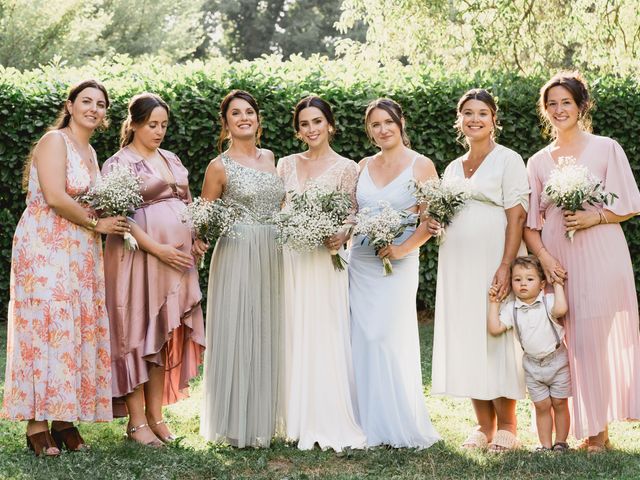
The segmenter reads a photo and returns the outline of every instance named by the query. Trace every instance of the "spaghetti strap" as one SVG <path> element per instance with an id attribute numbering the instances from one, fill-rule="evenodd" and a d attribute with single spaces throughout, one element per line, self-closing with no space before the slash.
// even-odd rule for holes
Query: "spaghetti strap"
<path id="1" fill-rule="evenodd" d="M 416 154 L 413 158 L 411 164 L 412 170 L 414 166 L 417 159 L 420 155 L 421 154 L 416 153 Z"/>

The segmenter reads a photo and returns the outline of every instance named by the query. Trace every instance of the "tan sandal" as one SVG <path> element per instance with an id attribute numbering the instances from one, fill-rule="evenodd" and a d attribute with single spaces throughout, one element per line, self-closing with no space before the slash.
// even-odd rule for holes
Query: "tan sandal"
<path id="1" fill-rule="evenodd" d="M 516 436 L 510 432 L 506 430 L 498 430 L 494 436 L 492 441 L 489 446 L 489 451 L 497 453 L 504 452 L 516 449 L 520 446 L 520 444 Z"/>
<path id="2" fill-rule="evenodd" d="M 468 449 L 479 449 L 483 450 L 487 448 L 488 444 L 488 440 L 486 435 L 482 431 L 478 430 L 473 430 L 462 444 L 462 447 Z"/>
<path id="3" fill-rule="evenodd" d="M 156 438 L 146 443 L 136 439 L 133 436 L 134 433 L 144 428 L 151 428 L 147 423 L 145 423 L 135 427 L 128 427 L 126 433 L 128 439 L 141 445 L 142 445 L 154 448 L 164 447 L 164 443 L 156 437 Z"/>
<path id="4" fill-rule="evenodd" d="M 589 453 L 601 453 L 613 449 L 613 447 L 609 439 L 607 439 L 603 442 L 590 442 L 588 436 L 577 448 L 577 450 L 587 451 Z"/>

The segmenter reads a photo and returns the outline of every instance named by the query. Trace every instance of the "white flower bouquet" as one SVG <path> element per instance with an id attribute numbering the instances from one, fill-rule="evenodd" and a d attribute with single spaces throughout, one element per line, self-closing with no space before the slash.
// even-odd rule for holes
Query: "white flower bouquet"
<path id="1" fill-rule="evenodd" d="M 325 240 L 338 232 L 343 227 L 352 207 L 351 199 L 347 193 L 328 189 L 313 183 L 302 193 L 292 192 L 290 201 L 283 210 L 274 216 L 274 222 L 278 231 L 278 240 L 281 245 L 285 244 L 295 251 L 302 252 L 311 251 L 322 245 Z M 335 270 L 344 270 L 345 263 L 336 250 L 329 250 Z"/>
<path id="2" fill-rule="evenodd" d="M 127 166 L 116 164 L 108 173 L 98 179 L 92 188 L 85 194 L 81 196 L 80 201 L 87 204 L 92 208 L 97 211 L 100 217 L 121 216 L 129 217 L 143 202 L 141 191 L 143 181 Z M 138 247 L 137 240 L 128 232 L 123 235 L 125 249 L 135 251 Z"/>
<path id="3" fill-rule="evenodd" d="M 444 240 L 445 229 L 451 222 L 454 217 L 464 206 L 466 202 L 471 196 L 471 186 L 468 179 L 457 177 L 444 178 L 440 179 L 436 177 L 423 182 L 414 182 L 415 191 L 414 195 L 419 205 L 426 205 L 426 214 L 439 222 L 441 226 L 441 230 L 438 234 L 438 244 L 441 244 Z"/>
<path id="4" fill-rule="evenodd" d="M 192 228 L 197 238 L 208 243 L 212 243 L 218 240 L 221 236 L 234 236 L 232 229 L 239 219 L 240 212 L 220 198 L 212 201 L 200 197 L 196 197 L 183 211 L 181 221 Z M 202 267 L 204 259 L 201 259 L 200 267 Z"/>
<path id="5" fill-rule="evenodd" d="M 417 225 L 417 215 L 404 211 L 399 211 L 392 208 L 388 202 L 384 201 L 379 202 L 380 211 L 374 215 L 369 208 L 363 208 L 356 216 L 356 225 L 353 233 L 366 237 L 361 241 L 362 245 L 366 239 L 371 246 L 372 246 L 377 254 L 382 248 L 391 244 L 393 240 L 401 236 L 408 227 Z M 384 276 L 393 274 L 393 268 L 391 262 L 388 258 L 382 258 Z"/>
<path id="6" fill-rule="evenodd" d="M 618 196 L 614 193 L 604 193 L 602 182 L 590 173 L 587 167 L 577 164 L 574 156 L 567 157 L 559 157 L 557 167 L 550 174 L 544 188 L 543 194 L 547 200 L 564 210 L 572 212 L 579 210 L 584 210 L 584 204 L 595 205 L 609 205 Z M 572 241 L 576 230 L 566 231 L 566 236 Z"/>

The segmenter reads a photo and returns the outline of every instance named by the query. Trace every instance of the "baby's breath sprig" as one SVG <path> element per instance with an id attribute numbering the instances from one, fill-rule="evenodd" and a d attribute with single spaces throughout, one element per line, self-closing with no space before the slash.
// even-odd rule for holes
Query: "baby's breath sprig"
<path id="1" fill-rule="evenodd" d="M 113 216 L 122 216 L 129 217 L 143 202 L 141 191 L 143 182 L 130 168 L 124 165 L 116 164 L 108 173 L 98 178 L 94 186 L 85 194 L 80 197 L 79 201 L 88 205 L 96 211 L 101 218 Z M 134 250 L 138 248 L 137 240 L 127 231 L 123 237 L 124 245 L 127 250 Z"/>
<path id="2" fill-rule="evenodd" d="M 181 220 L 193 229 L 197 238 L 208 243 L 213 243 L 223 236 L 232 237 L 236 235 L 232 228 L 241 216 L 239 210 L 221 199 L 211 201 L 198 196 L 190 203 L 182 213 Z M 204 266 L 201 259 L 200 267 Z"/>
<path id="3" fill-rule="evenodd" d="M 350 198 L 347 193 L 329 189 L 313 182 L 303 193 L 290 192 L 290 200 L 283 210 L 275 215 L 273 220 L 278 232 L 278 240 L 281 245 L 286 245 L 295 251 L 302 252 L 312 251 L 323 244 L 324 240 L 338 232 L 343 226 L 352 207 Z M 333 265 L 336 270 L 344 270 L 345 262 L 336 250 L 330 250 Z"/>
<path id="4" fill-rule="evenodd" d="M 588 204 L 593 206 L 610 205 L 618 196 L 614 193 L 604 191 L 603 183 L 592 174 L 586 166 L 577 164 L 575 157 L 571 156 L 558 157 L 558 166 L 550 174 L 544 188 L 543 195 L 549 202 L 564 210 L 572 212 L 585 209 L 584 205 Z M 569 230 L 564 234 L 572 241 L 576 230 Z"/>
<path id="5" fill-rule="evenodd" d="M 383 248 L 391 244 L 395 239 L 400 237 L 409 227 L 417 225 L 417 215 L 406 211 L 399 211 L 392 208 L 388 202 L 380 200 L 379 205 L 380 211 L 374 214 L 370 208 L 363 208 L 356 216 L 356 225 L 354 230 L 354 234 L 365 236 L 360 244 L 364 244 L 365 240 L 374 248 L 376 254 Z M 385 276 L 393 273 L 393 268 L 389 258 L 382 258 L 383 268 L 383 272 Z"/>
<path id="6" fill-rule="evenodd" d="M 435 177 L 424 182 L 414 182 L 411 186 L 414 190 L 414 195 L 419 205 L 424 204 L 426 207 L 426 215 L 438 221 L 442 228 L 438 234 L 438 245 L 444 241 L 444 230 L 451 222 L 457 213 L 463 208 L 467 201 L 471 196 L 472 189 L 469 180 L 458 177 L 439 178 Z"/>

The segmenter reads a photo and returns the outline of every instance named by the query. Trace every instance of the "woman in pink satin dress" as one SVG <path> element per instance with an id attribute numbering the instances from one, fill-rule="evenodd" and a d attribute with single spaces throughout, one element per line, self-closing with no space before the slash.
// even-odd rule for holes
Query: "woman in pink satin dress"
<path id="1" fill-rule="evenodd" d="M 572 379 L 572 429 L 577 438 L 587 437 L 581 446 L 595 453 L 609 448 L 608 423 L 615 420 L 640 419 L 640 342 L 638 309 L 633 270 L 628 247 L 620 223 L 640 213 L 640 194 L 625 153 L 615 140 L 590 133 L 589 113 L 591 102 L 586 83 L 578 73 L 563 72 L 555 76 L 541 88 L 539 109 L 554 138 L 553 142 L 530 158 L 527 165 L 531 190 L 530 208 L 524 237 L 528 247 L 541 261 L 548 279 L 565 283 L 570 312 L 565 317 L 566 336 Z M 551 172 L 556 168 L 559 157 L 576 157 L 577 164 L 585 166 L 603 184 L 605 191 L 619 196 L 609 205 L 589 206 L 575 212 L 564 211 L 549 203 L 542 193 Z M 566 231 L 575 231 L 572 243 L 565 235 Z"/>
<path id="2" fill-rule="evenodd" d="M 129 115 L 122 128 L 121 150 L 105 162 L 103 174 L 117 164 L 127 166 L 143 180 L 142 194 L 145 203 L 130 217 L 131 232 L 141 248 L 133 251 L 125 249 L 122 237 L 113 235 L 107 237 L 105 253 L 106 302 L 110 320 L 112 363 L 112 394 L 114 398 L 114 416 L 130 415 L 126 434 L 136 442 L 152 446 L 160 446 L 175 439 L 162 419 L 162 407 L 185 397 L 189 379 L 197 375 L 205 344 L 203 316 L 197 270 L 190 252 L 192 244 L 191 229 L 181 221 L 181 214 L 191 199 L 188 183 L 188 172 L 175 154 L 159 148 L 167 129 L 169 108 L 161 98 L 153 94 L 143 93 L 132 98 L 129 104 Z"/>

